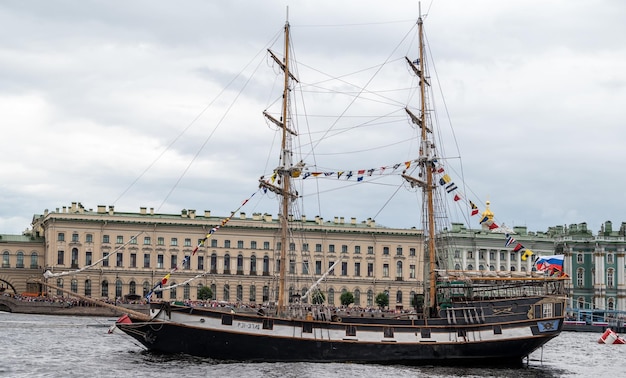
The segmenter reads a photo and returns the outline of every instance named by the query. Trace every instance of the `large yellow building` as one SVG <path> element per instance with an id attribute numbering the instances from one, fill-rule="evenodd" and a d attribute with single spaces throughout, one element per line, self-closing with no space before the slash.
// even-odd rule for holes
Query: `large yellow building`
<path id="1" fill-rule="evenodd" d="M 37 286 L 29 283 L 42 278 L 47 269 L 54 275 L 66 272 L 78 272 L 49 278 L 49 283 L 82 295 L 112 299 L 147 294 L 156 283 L 175 269 L 166 285 L 177 286 L 157 294 L 164 299 L 196 299 L 199 287 L 210 286 L 217 300 L 229 302 L 258 303 L 274 300 L 277 286 L 279 235 L 278 220 L 267 214 L 253 214 L 251 218 L 240 212 L 231 219 L 194 252 L 200 241 L 215 227 L 221 225 L 225 217 L 212 216 L 209 211 L 197 215 L 195 210 L 182 210 L 180 214 L 157 214 L 151 209 L 141 207 L 138 213 L 118 212 L 111 206 L 98 206 L 96 210 L 86 209 L 79 203 L 33 217 L 32 233 L 0 244 L 0 253 L 3 257 L 0 281 L 18 292 L 37 290 Z M 356 218 L 308 219 L 290 219 L 293 229 L 290 236 L 288 271 L 290 296 L 302 294 L 335 263 L 335 267 L 322 282 L 320 287 L 330 305 L 339 305 L 339 294 L 345 291 L 353 292 L 357 306 L 375 306 L 374 299 L 378 293 L 388 292 L 390 308 L 409 308 L 414 294 L 422 293 L 423 261 L 422 230 L 388 228 L 378 225 L 372 220 L 357 222 Z M 55 290 L 49 290 L 49 295 L 62 295 Z"/>

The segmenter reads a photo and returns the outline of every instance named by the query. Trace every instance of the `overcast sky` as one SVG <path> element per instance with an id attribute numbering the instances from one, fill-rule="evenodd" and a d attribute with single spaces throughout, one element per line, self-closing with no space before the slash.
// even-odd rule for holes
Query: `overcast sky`
<path id="1" fill-rule="evenodd" d="M 395 121 L 389 124 L 376 116 L 386 113 L 380 95 L 393 86 L 407 87 L 414 81 L 399 57 L 416 54 L 414 39 L 418 8 L 416 0 L 372 1 L 221 1 L 191 0 L 179 1 L 0 1 L 0 114 L 2 121 L 0 172 L 0 233 L 18 234 L 30 226 L 33 215 L 79 202 L 89 209 L 108 204 L 121 211 L 138 211 L 141 205 L 162 213 L 179 213 L 182 209 L 211 210 L 213 215 L 227 215 L 258 189 L 258 177 L 270 173 L 277 164 L 275 129 L 263 119 L 262 110 L 277 113 L 280 85 L 279 71 L 266 54 L 267 47 L 282 56 L 282 35 L 288 7 L 298 77 L 310 96 L 301 102 L 310 118 L 297 124 L 309 165 L 320 171 L 378 168 L 417 157 L 411 131 L 397 98 L 412 99 L 408 91 L 394 93 Z M 616 228 L 626 219 L 623 166 L 626 161 L 626 88 L 626 1 L 489 1 L 422 1 L 428 47 L 443 96 L 433 99 L 454 129 L 450 156 L 462 156 L 462 166 L 453 175 L 457 184 L 464 177 L 463 195 L 483 208 L 488 199 L 498 222 L 541 232 L 552 226 L 585 222 L 596 233 L 604 221 L 611 220 Z M 421 227 L 417 196 L 396 178 L 344 180 L 335 190 L 321 180 L 299 181 L 305 194 L 320 186 L 327 194 L 307 197 L 299 211 L 309 218 L 357 217 L 358 222 L 370 218 L 388 227 Z M 277 215 L 278 206 L 269 195 L 258 194 L 241 210 L 250 215 L 258 211 Z M 355 93 L 364 87 L 378 96 L 368 107 L 338 93 L 342 91 Z M 383 61 L 395 61 L 380 81 L 371 80 L 372 74 Z M 335 118 L 341 113 L 353 117 L 354 129 Z M 355 118 L 358 106 L 365 106 L 370 118 Z M 342 79 L 334 84 L 324 81 L 332 77 Z M 312 143 L 320 153 L 308 154 Z M 325 91 L 338 91 L 324 100 Z"/>

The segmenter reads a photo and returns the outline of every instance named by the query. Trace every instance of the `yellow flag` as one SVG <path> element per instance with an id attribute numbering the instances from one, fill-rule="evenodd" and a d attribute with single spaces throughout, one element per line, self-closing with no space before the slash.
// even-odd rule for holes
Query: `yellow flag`
<path id="1" fill-rule="evenodd" d="M 533 253 L 530 249 L 526 249 L 524 253 L 521 258 L 524 261 L 526 261 L 528 257 L 532 256 L 533 254 Z"/>

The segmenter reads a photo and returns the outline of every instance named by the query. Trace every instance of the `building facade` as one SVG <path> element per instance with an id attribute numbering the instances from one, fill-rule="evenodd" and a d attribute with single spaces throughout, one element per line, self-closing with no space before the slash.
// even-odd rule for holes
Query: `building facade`
<path id="1" fill-rule="evenodd" d="M 112 299 L 146 295 L 154 285 L 174 269 L 167 284 L 176 287 L 156 294 L 161 298 L 175 300 L 196 300 L 199 288 L 210 286 L 216 301 L 258 303 L 274 300 L 278 285 L 276 277 L 280 266 L 278 258 L 280 248 L 278 220 L 267 214 L 254 214 L 251 218 L 242 212 L 213 234 L 204 245 L 198 246 L 211 229 L 221 224 L 224 218 L 213 216 L 207 211 L 200 215 L 193 210 L 184 210 L 179 214 L 155 214 L 152 209 L 142 208 L 136 213 L 116 212 L 113 207 L 98 206 L 95 211 L 86 209 L 79 202 L 33 217 L 31 238 L 38 243 L 26 248 L 14 243 L 3 247 L 3 269 L 0 273 L 0 279 L 24 291 L 33 290 L 32 282 L 43 277 L 42 273 L 48 270 L 54 274 L 79 271 L 71 274 L 50 278 L 49 283 L 81 295 Z M 289 248 L 288 276 L 290 297 L 304 292 L 332 266 L 338 262 L 320 286 L 328 304 L 339 305 L 340 294 L 345 291 L 353 293 L 357 306 L 375 306 L 374 297 L 381 292 L 388 292 L 390 308 L 409 308 L 413 294 L 422 293 L 423 259 L 421 229 L 395 229 L 383 227 L 370 220 L 358 222 L 353 218 L 347 222 L 342 218 L 326 221 L 318 217 L 312 220 L 290 219 L 293 226 Z M 26 268 L 34 270 L 29 285 L 25 282 L 13 282 L 8 272 Z M 50 290 L 48 295 L 62 295 L 62 291 Z M 185 265 L 185 256 L 191 257 Z"/>
<path id="2" fill-rule="evenodd" d="M 619 230 L 613 230 L 612 222 L 606 221 L 595 236 L 587 227 L 587 223 L 573 224 L 568 227 L 560 227 L 555 242 L 555 252 L 565 255 L 564 269 L 571 279 L 569 283 L 569 294 L 571 308 L 613 310 L 626 311 L 626 281 L 625 277 L 626 223 L 622 223 Z"/>

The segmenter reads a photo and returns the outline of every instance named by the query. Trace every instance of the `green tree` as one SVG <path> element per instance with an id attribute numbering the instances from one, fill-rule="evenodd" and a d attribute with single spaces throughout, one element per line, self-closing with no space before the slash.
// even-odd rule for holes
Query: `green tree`
<path id="1" fill-rule="evenodd" d="M 325 300 L 325 296 L 320 290 L 316 289 L 310 295 L 312 304 L 323 304 Z"/>
<path id="2" fill-rule="evenodd" d="M 198 291 L 198 299 L 201 300 L 205 300 L 212 299 L 213 297 L 213 293 L 210 287 L 208 286 L 202 286 Z"/>
<path id="3" fill-rule="evenodd" d="M 384 308 L 388 306 L 389 304 L 389 297 L 387 293 L 383 292 L 378 294 L 375 299 L 375 303 L 381 308 Z"/>
<path id="4" fill-rule="evenodd" d="M 342 293 L 340 297 L 340 301 L 343 306 L 348 306 L 353 303 L 354 303 L 354 295 L 350 292 L 346 291 Z"/>

